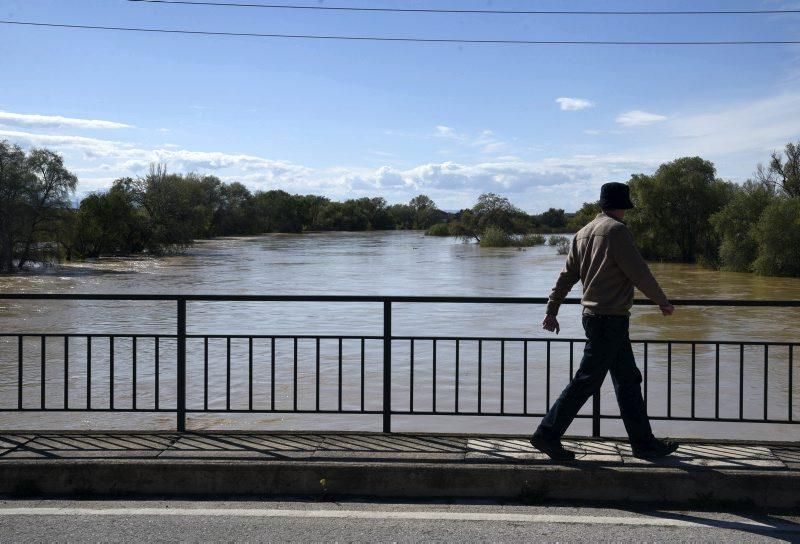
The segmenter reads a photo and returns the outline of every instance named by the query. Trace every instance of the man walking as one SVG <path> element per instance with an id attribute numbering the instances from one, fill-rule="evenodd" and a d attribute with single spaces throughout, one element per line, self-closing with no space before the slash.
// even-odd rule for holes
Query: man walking
<path id="1" fill-rule="evenodd" d="M 560 439 L 586 401 L 600 389 L 606 375 L 610 371 L 622 418 L 635 456 L 652 459 L 669 455 L 679 447 L 675 442 L 657 440 L 653 435 L 641 391 L 642 375 L 636 366 L 629 336 L 629 319 L 635 287 L 658 305 L 663 315 L 670 316 L 674 310 L 637 249 L 630 231 L 623 221 L 626 210 L 633 208 L 627 184 L 607 183 L 601 187 L 600 205 L 602 212 L 574 236 L 565 265 L 549 297 L 543 328 L 551 332 L 560 332 L 557 315 L 559 307 L 575 283 L 580 280 L 583 286 L 582 306 L 583 312 L 582 322 L 587 339 L 581 364 L 572 380 L 544 417 L 531 439 L 531 445 L 556 460 L 572 460 L 576 455 L 562 446 Z"/>

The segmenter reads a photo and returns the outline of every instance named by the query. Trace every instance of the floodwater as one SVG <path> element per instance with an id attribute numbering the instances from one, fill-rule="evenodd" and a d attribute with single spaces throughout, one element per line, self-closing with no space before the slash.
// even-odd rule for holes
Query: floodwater
<path id="1" fill-rule="evenodd" d="M 369 232 L 242 237 L 200 241 L 182 255 L 159 258 L 107 259 L 64 266 L 41 274 L 0 277 L 0 293 L 285 294 L 320 295 L 547 296 L 564 260 L 553 247 L 483 249 L 454 239 L 427 237 L 418 232 Z M 476 412 L 480 372 L 482 411 L 533 414 L 527 417 L 394 416 L 394 430 L 527 433 L 570 378 L 570 343 L 552 343 L 550 380 L 546 371 L 546 342 L 528 342 L 527 379 L 524 372 L 525 343 L 482 341 L 479 368 L 478 341 L 462 340 L 458 346 L 458 411 Z M 383 332 L 381 304 L 344 303 L 188 303 L 188 335 L 281 335 L 380 336 Z M 177 323 L 174 302 L 22 301 L 0 300 L 0 333 L 132 335 L 174 334 Z M 561 333 L 558 337 L 541 330 L 543 306 L 464 304 L 394 304 L 392 333 L 396 336 L 436 336 L 573 339 L 573 366 L 580 362 L 582 332 L 578 305 L 565 305 L 560 313 Z M 276 339 L 274 381 L 270 338 L 253 339 L 253 408 L 288 410 L 316 410 L 318 388 L 320 409 L 339 410 L 339 340 L 321 339 L 318 375 L 315 339 L 299 339 L 294 365 L 294 339 Z M 800 337 L 799 308 L 678 307 L 674 316 L 663 318 L 655 307 L 640 306 L 633 309 L 630 336 L 636 340 L 664 340 L 797 342 Z M 765 403 L 769 420 L 800 419 L 800 395 L 797 388 L 800 347 L 794 348 L 794 391 L 789 392 L 789 347 L 770 346 L 765 384 L 764 346 L 720 347 L 719 417 L 740 417 L 739 394 L 745 399 L 740 412 L 745 419 L 763 419 Z M 163 337 L 159 344 L 160 383 L 155 387 L 155 340 L 138 338 L 136 376 L 133 380 L 132 339 L 115 338 L 113 380 L 108 337 L 93 338 L 90 396 L 93 408 L 110 408 L 112 382 L 115 407 L 132 407 L 135 381 L 137 407 L 175 407 L 175 340 Z M 414 345 L 414 381 L 412 389 L 410 341 L 393 342 L 393 410 L 408 411 L 412 401 L 415 412 L 455 411 L 456 342 L 439 340 L 436 349 L 437 372 L 433 373 L 433 342 L 419 338 Z M 46 371 L 42 381 L 40 337 L 26 337 L 23 342 L 23 407 L 39 407 L 43 380 L 47 407 L 62 407 L 65 393 L 71 408 L 87 405 L 86 337 L 69 338 L 69 364 L 64 368 L 64 338 L 48 338 L 45 349 Z M 189 338 L 187 349 L 189 409 L 249 409 L 249 339 L 232 339 L 230 377 L 228 381 L 226 339 L 209 338 L 208 393 L 204 391 L 204 338 Z M 800 299 L 800 280 L 711 271 L 695 266 L 653 263 L 652 269 L 670 299 Z M 651 416 L 691 416 L 691 346 L 674 345 L 669 364 L 666 346 L 648 344 L 648 409 Z M 380 430 L 381 415 L 215 413 L 189 414 L 189 428 Z M 173 414 L 16 414 L 0 412 L 0 428 L 168 428 L 174 424 Z M 800 427 L 788 425 L 654 421 L 657 434 L 775 440 L 800 439 Z M 717 409 L 715 345 L 695 347 L 695 415 L 713 418 Z M 360 339 L 344 339 L 341 346 L 341 408 L 358 410 L 362 404 Z M 15 407 L 18 399 L 18 339 L 0 336 L 0 406 Z M 364 341 L 364 409 L 381 410 L 382 354 L 380 340 Z M 603 413 L 617 413 L 610 379 L 603 391 Z M 603 434 L 625 434 L 618 421 L 603 420 Z M 586 434 L 590 422 L 578 419 L 570 432 Z M 644 371 L 643 345 L 635 344 L 638 360 Z M 571 296 L 581 295 L 577 284 Z"/>

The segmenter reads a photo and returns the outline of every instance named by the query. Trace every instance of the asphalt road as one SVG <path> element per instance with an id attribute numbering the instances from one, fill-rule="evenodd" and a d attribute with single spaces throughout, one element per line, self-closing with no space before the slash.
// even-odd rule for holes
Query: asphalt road
<path id="1" fill-rule="evenodd" d="M 100 542 L 218 541 L 325 542 L 378 541 L 383 542 L 445 541 L 450 542 L 484 541 L 499 542 L 662 542 L 667 541 L 800 542 L 800 516 L 660 510 L 636 510 L 463 503 L 292 502 L 266 501 L 206 502 L 171 501 L 1 501 L 0 509 L 0 542 Z"/>

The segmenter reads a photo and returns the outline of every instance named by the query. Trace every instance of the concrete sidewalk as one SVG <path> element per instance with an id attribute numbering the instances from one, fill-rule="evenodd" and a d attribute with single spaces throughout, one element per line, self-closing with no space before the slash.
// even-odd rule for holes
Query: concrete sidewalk
<path id="1" fill-rule="evenodd" d="M 717 504 L 800 510 L 800 444 L 768 445 L 688 442 L 673 456 L 654 462 L 633 458 L 626 441 L 584 439 L 564 440 L 565 446 L 580 453 L 575 462 L 557 465 L 533 449 L 525 438 L 481 438 L 460 436 L 292 433 L 9 433 L 0 435 L 0 494 L 8 496 L 297 496 L 359 496 L 403 498 L 506 498 L 538 502 L 547 500 L 628 501 L 683 503 L 698 507 Z"/>

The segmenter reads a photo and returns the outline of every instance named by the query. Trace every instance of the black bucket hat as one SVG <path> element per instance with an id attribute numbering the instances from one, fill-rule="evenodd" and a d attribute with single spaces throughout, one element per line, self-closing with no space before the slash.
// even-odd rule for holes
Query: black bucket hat
<path id="1" fill-rule="evenodd" d="M 599 204 L 602 209 L 630 209 L 635 207 L 630 198 L 630 190 L 627 184 L 616 182 L 612 182 L 602 185 Z"/>

